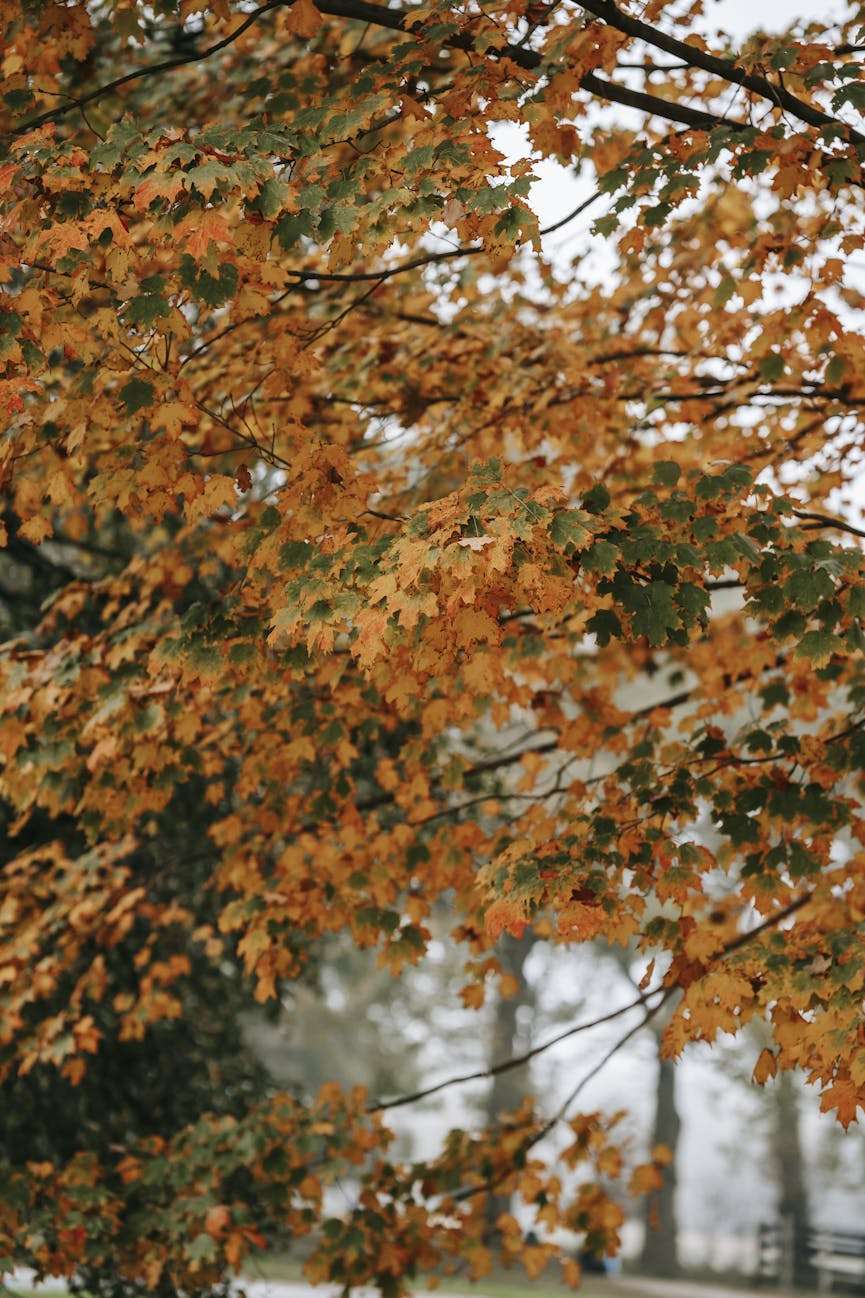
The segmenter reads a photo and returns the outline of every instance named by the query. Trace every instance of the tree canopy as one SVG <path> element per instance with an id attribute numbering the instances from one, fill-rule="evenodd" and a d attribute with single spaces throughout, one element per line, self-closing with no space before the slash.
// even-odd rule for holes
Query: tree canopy
<path id="1" fill-rule="evenodd" d="M 411 1165 L 389 1155 L 388 1105 L 416 1100 L 326 1084 L 316 1096 L 273 1089 L 239 1049 L 236 1015 L 304 976 L 333 934 L 372 949 L 392 974 L 425 958 L 432 907 L 444 908 L 466 955 L 465 1006 L 512 991 L 495 943 L 530 927 L 556 944 L 635 943 L 647 963 L 640 993 L 603 1017 L 622 1020 L 620 1045 L 664 1007 L 666 1055 L 763 1019 L 772 1031 L 754 1078 L 799 1067 L 844 1125 L 865 1105 L 865 631 L 865 570 L 856 507 L 865 387 L 862 311 L 865 15 L 852 3 L 839 23 L 805 12 L 790 31 L 737 43 L 711 28 L 701 0 L 432 0 L 392 7 L 360 0 L 2 1 L 0 328 L 4 550 L 0 554 L 0 814 L 4 828 L 0 901 L 0 1255 L 105 1291 L 207 1292 L 276 1238 L 311 1236 L 310 1277 L 398 1293 L 421 1271 L 488 1268 L 487 1196 L 517 1195 L 535 1226 L 531 1243 L 514 1215 L 499 1218 L 501 1250 L 535 1274 L 554 1256 L 560 1227 L 581 1234 L 589 1250 L 615 1252 L 623 1208 L 611 1182 L 638 1193 L 658 1187 L 665 1153 L 633 1169 L 617 1147 L 616 1114 L 580 1112 L 581 1077 L 556 1111 L 538 1097 L 488 1130 L 452 1131 L 435 1160 Z M 586 199 L 542 230 L 530 202 L 533 177 L 550 160 L 580 174 Z M 345 1173 L 359 1186 L 354 1206 L 335 1216 L 325 1189 Z"/>

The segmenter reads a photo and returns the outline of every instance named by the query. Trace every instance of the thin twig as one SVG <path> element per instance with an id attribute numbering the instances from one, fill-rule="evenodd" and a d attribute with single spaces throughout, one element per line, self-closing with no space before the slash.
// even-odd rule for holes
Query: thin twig
<path id="1" fill-rule="evenodd" d="M 614 1020 L 644 1004 L 663 989 L 658 986 L 633 1001 L 593 1020 L 572 1026 L 520 1055 L 505 1060 L 488 1068 L 451 1077 L 433 1085 L 388 1101 L 378 1101 L 369 1108 L 368 1112 L 377 1112 L 400 1107 L 417 1102 L 452 1086 L 493 1077 L 521 1066 L 564 1040 Z"/>

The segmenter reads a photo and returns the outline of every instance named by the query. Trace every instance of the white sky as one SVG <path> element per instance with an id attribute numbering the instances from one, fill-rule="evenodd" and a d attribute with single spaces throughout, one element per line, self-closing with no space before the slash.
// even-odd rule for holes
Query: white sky
<path id="1" fill-rule="evenodd" d="M 722 29 L 744 39 L 756 26 L 768 31 L 782 30 L 798 19 L 811 19 L 833 17 L 849 12 L 850 6 L 839 0 L 827 0 L 823 3 L 817 3 L 813 0 L 708 0 L 706 7 L 706 21 L 709 26 Z"/>

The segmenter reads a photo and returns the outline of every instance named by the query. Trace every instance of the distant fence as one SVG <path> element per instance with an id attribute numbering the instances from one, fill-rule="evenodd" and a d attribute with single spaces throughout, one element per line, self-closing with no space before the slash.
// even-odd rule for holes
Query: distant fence
<path id="1" fill-rule="evenodd" d="M 789 1288 L 797 1287 L 816 1288 L 820 1293 L 865 1294 L 865 1233 L 812 1228 L 796 1231 L 790 1218 L 774 1223 L 761 1223 L 758 1227 L 758 1277 L 760 1281 L 780 1284 Z"/>

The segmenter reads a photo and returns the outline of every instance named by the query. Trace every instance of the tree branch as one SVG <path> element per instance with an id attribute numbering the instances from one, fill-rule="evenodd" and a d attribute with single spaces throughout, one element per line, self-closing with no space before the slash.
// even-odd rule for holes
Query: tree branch
<path id="1" fill-rule="evenodd" d="M 793 509 L 792 512 L 794 516 L 800 519 L 813 522 L 815 526 L 840 530 L 860 538 L 865 538 L 865 530 L 860 529 L 849 523 L 817 512 Z"/>
<path id="2" fill-rule="evenodd" d="M 622 33 L 639 39 L 654 48 L 679 58 L 691 67 L 700 69 L 746 89 L 770 101 L 777 107 L 787 111 L 811 126 L 841 126 L 852 141 L 865 144 L 865 136 L 854 128 L 794 95 L 781 85 L 775 85 L 764 76 L 748 72 L 740 68 L 731 60 L 714 55 L 666 33 L 650 24 L 622 12 L 614 0 L 578 0 L 580 7 Z"/>
<path id="3" fill-rule="evenodd" d="M 488 1068 L 453 1076 L 433 1085 L 388 1101 L 379 1101 L 368 1108 L 367 1112 L 379 1112 L 416 1103 L 452 1086 L 489 1078 L 522 1066 L 562 1041 L 616 1019 L 648 1003 L 661 992 L 661 999 L 653 1006 L 649 1006 L 643 1018 L 626 1033 L 580 1081 L 544 1129 L 543 1135 L 563 1117 L 577 1096 L 588 1083 L 622 1047 L 648 1023 L 679 988 L 676 983 L 665 988 L 663 984 L 643 993 L 631 1002 L 593 1020 L 572 1026 L 520 1055 L 509 1058 Z M 811 893 L 804 893 L 783 909 L 768 917 L 758 925 L 725 944 L 721 951 L 707 961 L 706 970 L 723 958 L 745 946 L 801 909 L 811 898 Z"/>
<path id="4" fill-rule="evenodd" d="M 106 83 L 87 94 L 37 116 L 5 134 L 9 136 L 22 135 L 49 122 L 57 120 L 71 112 L 80 110 L 125 85 L 142 78 L 174 70 L 180 67 L 203 61 L 232 44 L 261 17 L 269 11 L 290 4 L 293 0 L 270 0 L 254 10 L 241 24 L 226 37 L 201 51 L 177 58 L 146 65 Z"/>
<path id="5" fill-rule="evenodd" d="M 593 1020 L 576 1025 L 564 1030 L 546 1041 L 518 1056 L 512 1057 L 488 1068 L 454 1076 L 433 1085 L 388 1101 L 377 1101 L 367 1112 L 378 1112 L 418 1102 L 452 1086 L 476 1080 L 486 1079 L 522 1066 L 562 1041 L 616 1019 L 646 1003 L 664 989 L 658 986 L 633 1001 Z"/>
<path id="6" fill-rule="evenodd" d="M 291 4 L 294 0 L 269 0 L 253 12 L 228 36 L 199 52 L 147 65 L 119 77 L 86 94 L 36 116 L 6 134 L 16 137 L 78 110 L 139 79 L 171 71 L 184 66 L 204 61 L 233 43 L 267 12 Z M 701 129 L 722 125 L 732 129 L 744 129 L 747 124 L 671 102 L 661 97 L 619 86 L 590 72 L 581 77 L 580 86 L 599 97 L 661 117 L 666 120 Z M 422 35 L 419 23 L 407 24 L 405 11 L 368 3 L 363 0 L 323 0 L 316 6 L 321 13 L 352 19 L 399 32 Z M 537 70 L 543 63 L 542 54 L 510 43 L 484 51 L 490 57 L 508 60 L 527 70 Z M 444 45 L 469 52 L 475 49 L 474 39 L 466 32 L 449 38 Z"/>

